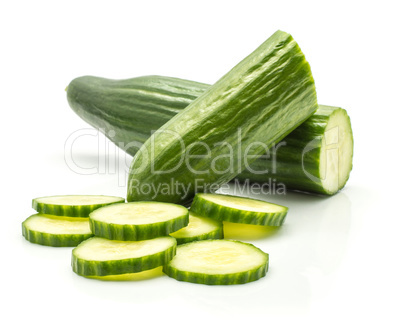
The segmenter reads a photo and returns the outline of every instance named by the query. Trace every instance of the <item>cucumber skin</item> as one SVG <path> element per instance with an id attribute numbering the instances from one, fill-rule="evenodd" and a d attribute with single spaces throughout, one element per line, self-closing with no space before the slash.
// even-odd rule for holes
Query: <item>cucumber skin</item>
<path id="1" fill-rule="evenodd" d="M 336 191 L 331 191 L 324 189 L 321 183 L 310 179 L 305 173 L 302 166 L 310 174 L 318 178 L 320 177 L 320 159 L 321 145 L 330 117 L 336 113 L 342 113 L 349 124 L 347 126 L 351 131 L 350 119 L 345 109 L 338 107 L 319 105 L 317 111 L 306 121 L 286 137 L 283 141 L 285 145 L 277 149 L 276 156 L 276 169 L 275 173 L 271 170 L 274 166 L 272 159 L 260 158 L 253 162 L 251 168 L 256 171 L 268 171 L 268 174 L 259 174 L 253 173 L 247 169 L 234 179 L 244 184 L 247 180 L 263 184 L 269 181 L 269 179 L 283 183 L 287 189 L 326 195 L 333 195 L 343 188 L 348 180 L 351 168 L 345 181 L 341 183 Z M 307 153 L 303 156 L 303 150 L 308 144 L 315 140 L 320 142 L 318 146 Z"/>
<path id="2" fill-rule="evenodd" d="M 89 124 L 100 130 L 114 143 L 133 157 L 138 150 L 138 146 L 131 146 L 133 142 L 141 145 L 149 138 L 152 132 L 158 129 L 183 109 L 211 86 L 193 81 L 176 78 L 159 76 L 146 76 L 121 80 L 115 80 L 91 76 L 84 76 L 73 79 L 67 87 L 67 100 L 73 111 Z"/>
<path id="3" fill-rule="evenodd" d="M 273 213 L 263 213 L 241 210 L 220 205 L 208 200 L 202 198 L 202 194 L 196 194 L 192 203 L 190 210 L 198 215 L 212 218 L 221 221 L 227 221 L 235 223 L 269 226 L 280 226 L 283 224 L 287 214 L 288 208 L 283 206 L 283 212 Z M 247 198 L 241 197 L 247 199 Z"/>
<path id="4" fill-rule="evenodd" d="M 125 224 L 123 225 L 103 222 L 94 220 L 90 217 L 89 221 L 91 230 L 94 235 L 112 240 L 129 241 L 137 241 L 155 238 L 157 237 L 166 236 L 188 225 L 189 221 L 189 215 L 187 211 L 187 214 L 179 217 L 174 220 L 152 224 L 132 225 Z"/>
<path id="5" fill-rule="evenodd" d="M 27 228 L 23 221 L 22 226 L 22 234 L 28 242 L 46 246 L 59 247 L 74 247 L 76 246 L 85 240 L 93 236 L 93 234 L 57 234 L 45 233 L 31 230 Z"/>
<path id="6" fill-rule="evenodd" d="M 264 265 L 257 268 L 249 271 L 246 273 L 237 273 L 221 275 L 211 275 L 199 273 L 188 272 L 184 272 L 176 269 L 166 264 L 163 268 L 163 272 L 170 277 L 176 279 L 177 281 L 181 281 L 200 284 L 213 285 L 228 285 L 243 284 L 258 280 L 266 275 L 268 271 L 268 262 L 267 265 Z"/>
<path id="7" fill-rule="evenodd" d="M 195 181 L 202 181 L 205 187 L 201 190 L 215 191 L 221 185 L 230 181 L 246 167 L 239 157 L 252 142 L 264 142 L 269 146 L 280 140 L 314 113 L 317 107 L 317 100 L 314 82 L 309 65 L 299 47 L 289 34 L 278 31 L 194 101 L 184 110 L 166 123 L 146 141 L 131 163 L 127 191 L 127 201 L 150 200 L 183 204 L 188 204 L 196 193 Z M 209 158 L 217 160 L 222 148 L 215 146 L 223 141 L 233 146 L 233 169 L 225 172 L 210 171 L 210 160 L 198 159 L 191 164 L 191 168 L 197 171 L 207 171 L 207 173 L 196 175 L 185 165 L 176 166 L 183 154 L 182 143 L 188 151 L 192 143 L 205 143 L 211 148 Z M 151 195 L 142 191 L 142 187 L 169 185 L 173 176 L 175 183 L 189 189 L 185 191 L 171 191 L 165 194 Z M 219 170 L 229 168 L 228 160 L 220 158 L 216 163 Z M 253 155 L 262 155 L 265 151 L 261 145 L 253 149 Z M 175 171 L 161 174 L 161 172 L 176 167 Z"/>
<path id="8" fill-rule="evenodd" d="M 89 261 L 79 258 L 74 255 L 74 249 L 72 252 L 72 259 L 71 263 L 73 271 L 77 274 L 83 276 L 98 276 L 117 275 L 121 274 L 143 272 L 141 271 L 149 270 L 166 264 L 176 255 L 176 242 L 175 245 L 167 249 L 167 250 L 143 257 L 119 260 L 101 261 Z"/>
<path id="9" fill-rule="evenodd" d="M 269 253 L 263 253 L 266 255 L 267 261 L 266 263 L 260 266 L 246 272 L 235 273 L 215 275 L 207 274 L 203 273 L 189 272 L 182 271 L 177 269 L 173 267 L 169 264 L 163 265 L 163 272 L 170 277 L 175 279 L 181 281 L 200 284 L 211 285 L 228 285 L 243 284 L 258 280 L 266 275 L 268 271 L 269 265 Z M 229 241 L 245 244 L 243 242 L 232 240 Z M 247 244 L 250 246 L 255 247 L 253 244 Z"/>
<path id="10" fill-rule="evenodd" d="M 120 200 L 113 202 L 105 204 L 87 205 L 65 205 L 51 204 L 41 203 L 36 200 L 38 199 L 32 199 L 32 208 L 38 212 L 44 214 L 48 214 L 61 216 L 74 217 L 89 217 L 89 214 L 96 209 L 105 206 L 118 203 L 124 203 L 126 199 L 122 198 Z"/>

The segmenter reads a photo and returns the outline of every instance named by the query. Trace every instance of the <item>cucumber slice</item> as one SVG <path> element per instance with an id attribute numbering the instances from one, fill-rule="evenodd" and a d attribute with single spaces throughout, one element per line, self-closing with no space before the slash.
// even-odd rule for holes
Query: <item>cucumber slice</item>
<path id="1" fill-rule="evenodd" d="M 178 245 L 190 242 L 208 239 L 223 239 L 223 226 L 222 222 L 210 218 L 204 217 L 196 216 L 191 213 L 189 215 L 189 225 L 175 232 L 170 234 L 172 236 L 176 238 Z"/>
<path id="2" fill-rule="evenodd" d="M 287 207 L 259 200 L 247 198 L 228 195 L 216 194 L 198 193 L 195 197 L 190 210 L 198 215 L 212 218 L 217 220 L 238 223 L 271 226 L 278 226 L 282 225 L 286 216 L 288 209 Z"/>
<path id="3" fill-rule="evenodd" d="M 122 204 L 116 204 L 101 208 L 94 211 L 90 214 L 90 223 L 91 229 L 94 235 L 113 240 L 134 241 L 149 239 L 161 236 L 166 236 L 188 225 L 189 219 L 188 209 L 180 205 L 157 202 L 148 202 L 134 202 Z"/>
<path id="4" fill-rule="evenodd" d="M 176 256 L 164 267 L 163 271 L 169 276 L 180 281 L 212 285 L 218 285 L 241 284 L 254 281 L 266 275 L 268 269 L 269 259 L 269 255 L 251 244 L 232 240 L 204 240 L 189 243 L 178 246 Z"/>
<path id="5" fill-rule="evenodd" d="M 166 264 L 172 259 L 176 251 L 176 242 L 175 238 L 168 236 L 142 241 L 115 241 L 97 237 L 93 237 L 79 244 L 72 252 L 72 268 L 75 273 L 82 276 L 96 276 L 117 275 L 129 273 L 134 273 L 152 269 Z"/>
<path id="6" fill-rule="evenodd" d="M 80 218 L 64 217 L 42 214 L 34 214 L 27 218 L 22 224 L 22 234 L 29 242 L 48 246 L 61 247 L 71 247 L 76 246 L 93 235 L 90 229 L 88 218 Z"/>
<path id="7" fill-rule="evenodd" d="M 121 197 L 97 195 L 61 195 L 59 196 L 53 196 L 41 197 L 33 199 L 32 204 L 33 209 L 34 209 L 40 213 L 63 216 L 74 217 L 88 217 L 91 212 L 96 209 L 104 206 L 116 203 L 122 203 L 126 200 Z"/>

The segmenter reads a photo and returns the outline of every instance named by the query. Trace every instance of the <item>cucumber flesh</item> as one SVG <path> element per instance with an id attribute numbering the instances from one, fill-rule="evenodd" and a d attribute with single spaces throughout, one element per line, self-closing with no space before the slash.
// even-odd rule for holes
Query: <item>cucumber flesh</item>
<path id="1" fill-rule="evenodd" d="M 259 225 L 272 226 L 278 226 L 282 225 L 287 214 L 288 208 L 284 206 L 279 205 L 259 200 L 229 195 L 216 194 L 198 193 L 195 197 L 190 210 L 198 215 L 212 218 L 217 220 L 238 223 Z"/>
<path id="2" fill-rule="evenodd" d="M 175 257 L 164 267 L 164 271 L 167 275 L 180 281 L 213 285 L 219 285 L 240 284 L 254 281 L 266 275 L 268 268 L 268 264 L 269 256 L 254 245 L 232 240 L 204 240 L 184 244 L 177 247 L 177 252 Z"/>
<path id="3" fill-rule="evenodd" d="M 188 209 L 180 205 L 158 202 L 130 202 L 132 203 L 116 204 L 112 205 L 95 210 L 90 215 L 90 223 L 91 229 L 94 235 L 113 240 L 132 241 L 143 240 L 168 235 L 188 225 L 189 219 Z"/>
<path id="4" fill-rule="evenodd" d="M 51 196 L 41 197 L 33 199 L 32 204 L 33 209 L 39 212 L 39 213 L 73 217 L 88 217 L 90 212 L 100 207 L 116 203 L 121 203 L 125 201 L 125 199 L 121 197 L 98 195 L 59 195 L 55 196 Z"/>
<path id="5" fill-rule="evenodd" d="M 279 143 L 275 153 L 275 157 L 259 158 L 246 170 L 237 176 L 236 180 L 243 183 L 250 182 L 265 184 L 272 182 L 284 185 L 286 189 L 330 195 L 334 194 L 344 187 L 352 170 L 353 156 L 353 137 L 350 119 L 345 109 L 331 106 L 319 105 L 318 109 L 311 117 Z"/>
<path id="6" fill-rule="evenodd" d="M 76 246 L 93 235 L 90 229 L 88 218 L 76 218 L 64 217 L 42 214 L 33 214 L 22 223 L 22 233 L 25 238 L 32 243 L 34 243 L 48 246 L 63 247 Z"/>
<path id="7" fill-rule="evenodd" d="M 170 234 L 172 236 L 176 238 L 178 244 L 182 244 L 190 242 L 208 239 L 223 239 L 223 226 L 222 222 L 209 218 L 205 217 L 197 216 L 191 213 L 189 215 L 189 225 L 175 232 Z"/>
<path id="8" fill-rule="evenodd" d="M 134 273 L 152 269 L 166 264 L 172 259 L 175 254 L 176 248 L 176 240 L 172 237 L 166 236 L 148 240 L 140 241 L 115 241 L 97 237 L 93 237 L 79 244 L 72 252 L 72 268 L 75 273 L 84 276 L 96 276 L 117 275 L 129 273 Z"/>
<path id="9" fill-rule="evenodd" d="M 345 110 L 341 109 L 336 109 L 331 115 L 325 128 L 324 136 L 320 150 L 320 171 L 319 182 L 326 193 L 331 195 L 343 188 L 347 181 L 352 168 L 353 148 L 353 136 L 349 118 Z"/>

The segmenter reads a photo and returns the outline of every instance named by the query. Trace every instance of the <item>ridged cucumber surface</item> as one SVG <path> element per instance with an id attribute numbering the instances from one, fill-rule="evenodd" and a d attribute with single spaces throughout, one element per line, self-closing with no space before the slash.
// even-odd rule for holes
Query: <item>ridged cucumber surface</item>
<path id="1" fill-rule="evenodd" d="M 176 238 L 178 245 L 195 241 L 203 240 L 208 239 L 222 239 L 224 235 L 223 234 L 223 226 L 222 222 L 207 217 L 197 216 L 190 212 L 189 217 L 189 224 L 185 227 L 175 232 L 170 234 L 172 236 Z"/>
<path id="2" fill-rule="evenodd" d="M 267 274 L 269 262 L 269 255 L 258 248 L 251 244 L 232 240 L 204 240 L 184 244 L 178 246 L 176 255 L 168 264 L 164 266 L 164 272 L 169 276 L 179 281 L 211 285 L 222 285 L 241 284 L 251 282 L 259 279 Z"/>
<path id="3" fill-rule="evenodd" d="M 72 268 L 75 273 L 82 276 L 96 276 L 117 275 L 129 273 L 134 273 L 152 269 L 166 264 L 174 257 L 176 250 L 176 242 L 175 238 L 168 236 L 141 241 L 115 241 L 97 237 L 93 237 L 79 244 L 72 252 Z"/>
<path id="4" fill-rule="evenodd" d="M 140 145 L 148 139 L 153 131 L 158 129 L 199 96 L 210 86 L 197 82 L 175 78 L 159 76 L 146 76 L 121 80 L 115 80 L 91 76 L 84 76 L 73 79 L 67 87 L 67 98 L 70 106 L 81 118 L 94 127 L 101 130 L 111 141 L 131 155 L 135 154 L 138 150 Z"/>
<path id="5" fill-rule="evenodd" d="M 298 45 L 290 35 L 281 31 L 277 31 L 259 47 L 178 114 L 166 123 L 147 140 L 135 156 L 131 164 L 128 182 L 127 201 L 151 200 L 184 204 L 188 204 L 196 192 L 213 191 L 232 179 L 245 168 L 246 164 L 242 158 L 249 152 L 255 157 L 261 156 L 270 147 L 288 134 L 314 113 L 317 107 L 315 86 L 310 67 Z M 230 152 L 231 156 L 225 157 L 221 155 Z M 166 188 L 164 193 L 154 192 Z M 209 150 L 205 157 L 205 149 Z"/>
<path id="6" fill-rule="evenodd" d="M 63 217 L 44 214 L 34 214 L 27 218 L 22 224 L 22 233 L 26 240 L 32 243 L 49 246 L 58 247 L 72 247 L 76 246 L 85 240 L 93 236 L 89 224 L 89 218 L 83 218 Z"/>
<path id="7" fill-rule="evenodd" d="M 76 217 L 88 217 L 91 212 L 96 209 L 104 206 L 116 203 L 121 203 L 125 202 L 125 199 L 121 197 L 98 195 L 59 195 L 55 196 L 51 196 L 41 197 L 33 199 L 32 204 L 33 209 L 34 209 L 40 213 L 63 216 Z"/>
<path id="8" fill-rule="evenodd" d="M 112 205 L 98 209 L 92 212 L 89 217 L 91 229 L 94 235 L 113 240 L 123 240 L 131 241 L 144 240 L 168 235 L 188 225 L 189 219 L 189 213 L 188 209 L 180 205 L 158 202 L 129 202 L 131 203 L 118 204 Z"/>
<path id="9" fill-rule="evenodd" d="M 285 219 L 288 211 L 287 207 L 259 200 L 231 195 L 199 193 L 195 195 L 190 210 L 198 215 L 212 218 L 216 220 L 225 221 L 236 223 L 271 226 L 281 226 Z"/>
<path id="10" fill-rule="evenodd" d="M 236 179 L 242 182 L 249 181 L 263 184 L 271 180 L 282 183 L 289 189 L 330 195 L 334 194 L 343 188 L 348 180 L 352 169 L 353 157 L 353 137 L 350 119 L 345 109 L 329 106 L 319 105 L 318 111 L 305 122 L 286 137 L 276 150 L 275 156 L 267 158 L 263 157 L 251 164 L 250 168 L 241 173 Z"/>

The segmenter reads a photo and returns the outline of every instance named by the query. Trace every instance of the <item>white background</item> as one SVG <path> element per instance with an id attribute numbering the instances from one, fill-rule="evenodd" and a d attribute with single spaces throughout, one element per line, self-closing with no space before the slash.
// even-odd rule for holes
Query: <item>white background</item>
<path id="1" fill-rule="evenodd" d="M 402 220 L 400 202 L 400 130 L 402 73 L 401 60 L 401 21 L 397 1 L 181 1 L 37 1 L 3 1 L 0 6 L 1 144 L 2 195 L 1 236 L 1 269 L 2 315 L 32 320 L 138 319 L 193 320 L 242 320 L 250 318 L 303 320 L 347 319 L 375 317 L 387 320 L 400 320 L 401 259 L 400 254 Z M 278 233 L 249 241 L 270 253 L 270 270 L 265 278 L 247 285 L 214 287 L 178 282 L 160 274 L 154 278 L 121 282 L 110 282 L 87 279 L 75 275 L 70 268 L 71 248 L 53 248 L 30 244 L 21 235 L 21 222 L 34 212 L 31 208 L 31 198 L 47 195 L 66 194 L 107 194 L 125 196 L 125 180 L 113 166 L 100 166 L 98 174 L 84 175 L 75 172 L 65 163 L 64 148 L 68 137 L 77 130 L 89 127 L 68 106 L 64 89 L 73 78 L 86 74 L 118 79 L 154 74 L 178 77 L 213 83 L 278 29 L 291 33 L 301 47 L 312 67 L 320 103 L 345 107 L 351 117 L 355 140 L 354 168 L 346 188 L 334 197 L 325 198 L 291 193 L 285 197 L 268 196 L 265 198 L 289 206 L 290 210 L 285 224 Z M 93 167 L 106 158 L 130 161 L 108 145 L 102 136 L 87 136 L 76 143 L 73 155 L 80 167 Z"/>

